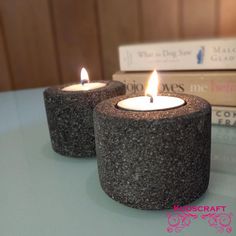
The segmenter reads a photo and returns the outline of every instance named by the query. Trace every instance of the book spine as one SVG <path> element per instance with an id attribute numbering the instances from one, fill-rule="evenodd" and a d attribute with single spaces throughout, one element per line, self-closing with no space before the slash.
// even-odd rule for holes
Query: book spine
<path id="1" fill-rule="evenodd" d="M 212 106 L 212 124 L 222 125 L 236 127 L 236 107 L 228 107 L 216 106 Z"/>
<path id="2" fill-rule="evenodd" d="M 119 59 L 121 71 L 149 71 L 155 69 L 159 71 L 164 70 L 203 70 L 226 69 L 236 69 L 236 39 L 223 39 L 221 40 L 206 40 L 183 42 L 167 43 L 145 44 L 121 46 L 119 48 Z"/>
<path id="3" fill-rule="evenodd" d="M 168 92 L 185 93 L 201 97 L 207 100 L 211 105 L 226 106 L 236 106 L 236 74 L 232 72 L 233 73 L 173 73 L 159 73 L 159 92 Z M 150 73 L 117 73 L 113 75 L 113 80 L 117 80 L 122 82 L 126 84 L 126 88 L 127 94 L 144 93 L 145 88 L 150 75 Z"/>

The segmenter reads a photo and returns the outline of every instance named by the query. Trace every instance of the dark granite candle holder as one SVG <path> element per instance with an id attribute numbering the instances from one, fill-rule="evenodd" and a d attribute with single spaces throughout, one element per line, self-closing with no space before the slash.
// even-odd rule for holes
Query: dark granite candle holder
<path id="1" fill-rule="evenodd" d="M 123 110 L 117 107 L 117 103 L 122 100 L 132 96 L 122 96 L 107 100 L 97 105 L 94 111 L 94 115 L 96 146 L 99 176 L 102 189 L 112 198 L 128 206 L 143 209 L 161 209 L 170 208 L 174 205 L 185 205 L 199 198 L 207 189 L 209 181 L 211 140 L 211 107 L 208 102 L 198 97 L 184 94 L 168 94 L 171 96 L 182 98 L 187 103 L 180 107 L 166 110 L 146 112 L 139 112 Z"/>
<path id="2" fill-rule="evenodd" d="M 44 92 L 44 99 L 48 123 L 52 146 L 57 153 L 67 156 L 76 157 L 91 157 L 95 156 L 95 143 L 94 136 L 93 113 L 94 107 L 100 102 L 106 99 L 125 94 L 125 85 L 117 81 L 97 81 L 99 82 L 106 83 L 106 86 L 97 89 L 85 91 L 63 91 L 62 89 L 69 85 L 64 85 L 47 88 Z"/>

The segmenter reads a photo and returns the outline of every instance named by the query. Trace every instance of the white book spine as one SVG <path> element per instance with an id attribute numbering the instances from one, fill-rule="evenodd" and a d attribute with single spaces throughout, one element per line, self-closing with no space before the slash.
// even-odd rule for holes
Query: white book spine
<path id="1" fill-rule="evenodd" d="M 224 69 L 236 69 L 236 38 L 232 39 L 217 39 L 207 40 L 189 41 L 175 42 L 159 43 L 147 44 L 125 45 L 119 47 L 119 58 L 121 71 L 149 71 L 154 69 L 161 70 L 201 70 Z"/>
<path id="2" fill-rule="evenodd" d="M 212 106 L 212 124 L 223 125 L 236 127 L 236 107 L 232 107 L 216 106 Z"/>

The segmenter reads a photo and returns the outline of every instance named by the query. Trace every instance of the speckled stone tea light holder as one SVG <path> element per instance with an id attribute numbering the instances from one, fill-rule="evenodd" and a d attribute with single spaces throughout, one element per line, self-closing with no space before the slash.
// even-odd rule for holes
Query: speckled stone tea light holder
<path id="1" fill-rule="evenodd" d="M 188 204 L 197 199 L 206 191 L 209 183 L 211 138 L 211 107 L 208 102 L 198 97 L 184 94 L 165 94 L 165 96 L 172 96 L 183 99 L 186 103 L 182 106 L 171 109 L 156 111 L 144 112 L 124 110 L 117 107 L 118 102 L 129 96 L 122 96 L 104 101 L 96 106 L 94 113 L 96 147 L 99 177 L 102 189 L 113 199 L 128 206 L 141 209 L 161 209 L 170 208 L 174 205 L 183 205 Z"/>
<path id="2" fill-rule="evenodd" d="M 116 81 L 97 81 L 107 84 L 103 87 L 86 91 L 63 91 L 62 89 L 68 85 L 64 85 L 47 88 L 44 92 L 44 99 L 48 123 L 52 146 L 55 152 L 66 156 L 77 157 L 91 157 L 95 156 L 95 143 L 94 136 L 93 113 L 94 107 L 100 102 L 106 99 L 125 94 L 125 86 L 123 83 Z"/>

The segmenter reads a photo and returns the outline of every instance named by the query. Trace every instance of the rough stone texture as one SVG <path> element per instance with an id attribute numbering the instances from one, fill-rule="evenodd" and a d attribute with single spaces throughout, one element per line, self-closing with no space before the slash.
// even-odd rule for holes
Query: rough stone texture
<path id="1" fill-rule="evenodd" d="M 102 188 L 111 198 L 131 207 L 143 209 L 161 209 L 170 208 L 174 205 L 185 205 L 197 199 L 206 191 L 209 182 L 210 164 L 211 136 L 211 107 L 208 102 L 198 97 L 184 94 L 164 94 L 174 96 L 184 99 L 186 104 L 180 107 L 161 111 L 142 112 L 128 111 L 117 108 L 116 105 L 119 101 L 132 96 L 123 96 L 107 100 L 97 105 L 94 111 L 94 118 L 96 147 L 99 177 Z"/>
<path id="2" fill-rule="evenodd" d="M 66 91 L 62 91 L 62 88 L 71 85 L 71 84 L 47 88 L 44 92 L 44 99 L 48 123 L 52 146 L 56 152 L 66 156 L 77 157 L 91 157 L 95 156 L 95 142 L 94 137 L 93 114 L 94 107 L 100 102 L 106 99 L 125 94 L 125 85 L 117 81 L 98 81 L 108 84 L 104 87 L 88 91 L 70 92 Z"/>

